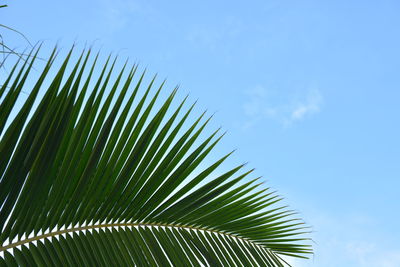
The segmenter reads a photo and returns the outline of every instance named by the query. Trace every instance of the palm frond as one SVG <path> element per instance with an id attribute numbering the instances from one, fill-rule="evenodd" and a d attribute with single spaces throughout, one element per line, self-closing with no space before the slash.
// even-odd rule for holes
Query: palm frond
<path id="1" fill-rule="evenodd" d="M 114 75 L 117 60 L 111 58 L 97 71 L 98 55 L 92 60 L 91 51 L 83 51 L 77 60 L 73 60 L 72 48 L 54 75 L 50 74 L 57 52 L 55 48 L 35 83 L 27 82 L 30 73 L 40 48 L 32 50 L 30 60 L 16 63 L 0 89 L 0 228 L 1 262 L 7 266 L 54 265 L 139 266 L 154 265 L 281 266 L 286 264 L 281 256 L 307 257 L 312 251 L 305 233 L 309 231 L 302 221 L 294 217 L 294 212 L 279 204 L 280 198 L 271 190 L 260 187 L 259 179 L 249 179 L 253 170 L 246 170 L 243 164 L 222 173 L 219 167 L 233 152 L 227 154 L 207 167 L 203 167 L 204 161 L 223 136 L 219 129 L 202 139 L 202 135 L 210 119 L 203 113 L 188 122 L 195 104 L 187 106 L 185 97 L 175 108 L 176 88 L 159 104 L 163 83 L 155 89 L 155 77 L 147 86 L 143 86 L 145 73 L 138 74 L 138 67 L 125 65 Z M 16 105 L 23 88 L 30 93 L 22 105 Z M 12 110 L 19 111 L 12 117 Z"/>

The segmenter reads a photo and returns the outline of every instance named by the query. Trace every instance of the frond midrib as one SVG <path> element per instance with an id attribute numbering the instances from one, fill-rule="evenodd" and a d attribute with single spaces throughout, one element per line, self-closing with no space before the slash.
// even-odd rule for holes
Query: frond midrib
<path id="1" fill-rule="evenodd" d="M 269 250 L 269 248 L 259 244 L 250 239 L 233 234 L 217 230 L 187 225 L 180 225 L 160 223 L 112 223 L 108 224 L 98 224 L 76 227 L 55 231 L 17 241 L 18 242 L 11 243 L 5 246 L 0 247 L 0 252 L 4 251 L 26 244 L 36 241 L 43 240 L 50 237 L 54 237 L 68 233 L 81 232 L 93 229 L 99 229 L 113 227 L 111 228 L 134 227 L 165 227 L 179 229 L 201 231 L 217 234 L 240 240 L 244 242 L 250 243 L 258 247 Z"/>

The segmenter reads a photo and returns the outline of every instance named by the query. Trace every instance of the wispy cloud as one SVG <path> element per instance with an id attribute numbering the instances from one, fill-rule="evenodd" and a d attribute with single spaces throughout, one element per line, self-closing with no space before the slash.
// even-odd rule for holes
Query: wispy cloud
<path id="1" fill-rule="evenodd" d="M 301 267 L 305 267 L 308 263 L 309 260 L 310 262 L 310 259 L 304 259 L 296 258 L 288 256 L 281 256 L 281 258 L 285 261 L 291 266 Z"/>
<path id="2" fill-rule="evenodd" d="M 340 266 L 375 267 L 400 267 L 400 249 L 395 240 L 385 240 L 380 236 L 376 235 L 376 228 L 379 224 L 379 219 L 371 215 L 354 211 L 347 213 L 333 213 L 329 211 L 317 209 L 309 213 L 307 217 L 313 226 L 312 238 L 314 241 L 313 246 L 314 254 L 309 261 L 295 260 L 289 262 L 296 266 L 312 267 L 317 266 L 335 267 Z"/>
<path id="3" fill-rule="evenodd" d="M 400 266 L 400 250 L 390 251 L 384 251 L 378 246 L 374 243 L 364 242 L 351 242 L 347 244 L 347 252 L 349 256 L 355 259 L 359 266 L 364 267 L 371 267 L 375 266 L 386 267 L 396 267 Z"/>
<path id="4" fill-rule="evenodd" d="M 305 102 L 301 102 L 296 105 L 291 114 L 291 120 L 294 121 L 303 119 L 305 116 L 316 113 L 320 111 L 320 107 L 322 103 L 322 96 L 319 90 L 315 89 L 313 89 L 308 91 L 307 96 Z"/>
<path id="5" fill-rule="evenodd" d="M 251 127 L 261 120 L 268 119 L 276 120 L 284 126 L 286 127 L 298 121 L 303 120 L 308 117 L 319 112 L 323 103 L 323 97 L 321 91 L 316 88 L 311 88 L 306 90 L 300 95 L 296 97 L 291 96 L 284 100 L 277 101 L 273 94 L 262 86 L 257 86 L 254 88 L 246 92 L 247 98 L 243 105 L 243 109 L 244 113 L 247 118 L 245 123 L 242 125 L 244 129 Z"/>
<path id="6" fill-rule="evenodd" d="M 107 30 L 112 31 L 119 30 L 127 26 L 130 19 L 136 14 L 146 12 L 148 11 L 148 7 L 143 5 L 143 4 L 136 0 L 102 0 L 101 3 L 102 8 L 101 12 L 107 26 Z"/>
<path id="7" fill-rule="evenodd" d="M 230 48 L 229 44 L 234 43 L 244 30 L 243 24 L 238 19 L 231 17 L 222 19 L 217 23 L 209 23 L 195 24 L 188 27 L 185 39 L 193 45 L 213 51 L 217 51 L 220 53 L 225 50 Z"/>

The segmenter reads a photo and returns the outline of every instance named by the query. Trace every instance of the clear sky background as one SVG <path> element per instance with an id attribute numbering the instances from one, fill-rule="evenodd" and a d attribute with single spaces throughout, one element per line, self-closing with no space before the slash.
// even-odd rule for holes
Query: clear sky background
<path id="1" fill-rule="evenodd" d="M 199 98 L 200 107 L 218 112 L 214 120 L 216 126 L 221 125 L 229 133 L 218 148 L 225 153 L 232 148 L 239 148 L 232 159 L 238 162 L 248 161 L 272 188 L 276 189 L 313 229 L 315 255 L 313 259 L 295 261 L 295 266 L 400 266 L 399 222 L 400 182 L 400 2 L 396 1 L 156 1 L 129 0 L 53 1 L 48 0 L 28 1 L 5 1 L 10 7 L 0 10 L 0 22 L 24 32 L 31 42 L 43 41 L 52 45 L 58 42 L 63 49 L 68 49 L 73 42 L 80 44 L 94 43 L 105 52 L 118 51 L 122 58 L 127 57 L 148 67 L 150 73 L 158 72 L 160 78 L 167 77 L 169 89 L 179 83 L 183 93 L 190 92 L 192 99 Z M 2 34 L 6 42 L 20 48 L 27 44 L 15 33 Z"/>

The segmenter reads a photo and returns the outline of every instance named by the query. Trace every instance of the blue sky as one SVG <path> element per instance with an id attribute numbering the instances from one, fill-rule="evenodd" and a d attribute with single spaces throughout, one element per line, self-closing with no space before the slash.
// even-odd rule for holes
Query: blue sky
<path id="1" fill-rule="evenodd" d="M 238 148 L 232 160 L 238 162 L 248 161 L 273 189 L 274 187 L 313 229 L 315 257 L 308 261 L 295 261 L 295 266 L 400 266 L 399 222 L 400 184 L 400 77 L 398 73 L 400 65 L 400 3 L 396 1 L 252 1 L 148 1 L 134 0 L 40 1 L 7 1 L 10 7 L 1 10 L 1 23 L 12 26 L 25 33 L 31 42 L 44 41 L 51 46 L 58 42 L 66 50 L 74 41 L 82 45 L 87 41 L 107 52 L 112 51 L 148 67 L 150 73 L 158 73 L 161 78 L 167 77 L 169 89 L 179 83 L 184 93 L 190 92 L 192 99 L 199 98 L 199 106 L 217 112 L 213 126 L 222 125 L 228 134 L 219 148 L 223 152 Z M 27 43 L 15 33 L 3 34 L 5 41 L 21 48 Z"/>

